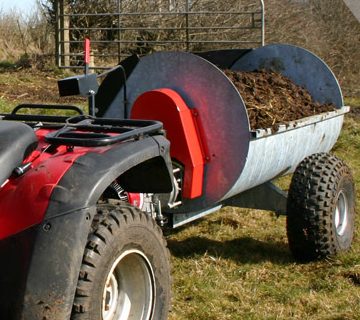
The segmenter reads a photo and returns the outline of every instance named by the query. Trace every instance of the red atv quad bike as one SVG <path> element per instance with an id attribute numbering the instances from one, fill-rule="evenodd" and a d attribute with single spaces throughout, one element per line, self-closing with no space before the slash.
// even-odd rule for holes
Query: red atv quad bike
<path id="1" fill-rule="evenodd" d="M 159 52 L 142 58 L 130 57 L 104 75 L 99 87 L 95 73 L 59 80 L 60 95 L 82 95 L 89 98 L 89 115 L 84 115 L 80 109 L 72 106 L 20 105 L 9 114 L 0 115 L 0 319 L 48 320 L 166 320 L 168 315 L 171 289 L 169 254 L 161 228 L 175 228 L 202 217 L 227 205 L 268 210 L 287 215 L 287 227 L 290 249 L 297 260 L 305 261 L 332 256 L 350 247 L 354 230 L 355 204 L 354 185 L 349 168 L 339 159 L 327 153 L 335 143 L 340 132 L 344 114 L 350 109 L 344 106 L 340 89 L 334 75 L 322 61 L 304 49 L 282 45 L 274 45 L 252 50 L 233 50 L 196 54 Z M 274 132 L 267 130 L 251 130 L 244 102 L 239 93 L 221 69 L 248 70 L 273 64 L 283 58 L 282 70 L 296 82 L 305 86 L 321 102 L 330 101 L 338 108 L 334 111 L 299 120 Z M 288 194 L 283 192 L 270 181 L 275 178 L 294 172 Z M 72 116 L 24 114 L 25 110 L 35 111 L 44 109 L 78 113 Z"/>
<path id="2" fill-rule="evenodd" d="M 99 319 L 163 319 L 167 316 L 170 294 L 170 279 L 169 254 L 159 226 L 165 218 L 153 207 L 160 202 L 155 199 L 154 193 L 170 194 L 173 189 L 173 180 L 171 160 L 169 156 L 169 142 L 165 138 L 162 124 L 158 121 L 102 119 L 84 115 L 80 109 L 70 106 L 20 105 L 11 114 L 3 115 L 0 124 L 0 161 L 2 165 L 0 171 L 0 244 L 1 258 L 0 289 L 1 293 L 0 308 L 0 319 Z M 98 91 L 92 75 L 67 79 L 60 84 L 61 94 L 69 86 L 75 90 Z M 20 114 L 25 109 L 55 109 L 80 113 L 74 117 Z"/>

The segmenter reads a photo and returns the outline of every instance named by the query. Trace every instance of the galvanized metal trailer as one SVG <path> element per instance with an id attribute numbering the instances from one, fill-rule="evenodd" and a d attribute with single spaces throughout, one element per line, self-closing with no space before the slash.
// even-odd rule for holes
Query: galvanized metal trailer
<path id="1" fill-rule="evenodd" d="M 327 65 L 319 58 L 305 49 L 289 45 L 268 45 L 256 49 L 248 50 L 223 50 L 200 53 L 160 52 L 140 58 L 130 57 L 106 77 L 103 83 L 108 85 L 112 83 L 113 90 L 109 91 L 100 89 L 97 96 L 98 116 L 157 120 L 162 122 L 171 145 L 170 152 L 174 170 L 174 182 L 173 191 L 168 198 L 158 196 L 158 221 L 160 225 L 176 228 L 216 211 L 225 205 L 268 210 L 287 215 L 287 232 L 290 248 L 295 258 L 302 262 L 331 256 L 350 248 L 354 231 L 355 207 L 354 184 L 350 170 L 341 160 L 328 153 L 334 145 L 340 133 L 344 116 L 350 109 L 344 105 L 342 94 L 337 79 Z M 306 88 L 315 100 L 321 103 L 332 103 L 338 109 L 281 125 L 275 133 L 269 129 L 250 130 L 245 103 L 238 91 L 224 73 L 224 69 L 251 71 L 259 69 L 274 70 L 288 77 L 295 83 Z M 280 190 L 272 181 L 291 172 L 293 175 L 289 191 Z"/>
<path id="2" fill-rule="evenodd" d="M 190 169 L 185 165 L 185 181 L 187 171 L 202 165 L 205 172 L 200 196 L 182 198 L 182 204 L 175 210 L 169 211 L 175 227 L 202 216 L 229 204 L 238 206 L 272 210 L 282 214 L 286 213 L 286 194 L 268 181 L 293 172 L 302 160 L 315 153 L 329 152 L 339 136 L 344 116 L 350 109 L 343 104 L 342 94 L 337 80 L 327 65 L 319 58 L 307 50 L 295 46 L 294 45 L 269 45 L 251 50 L 236 50 L 216 51 L 198 54 L 175 52 L 158 52 L 133 62 L 126 83 L 118 82 L 118 90 L 111 100 L 102 101 L 102 91 L 99 92 L 98 103 L 101 107 L 97 112 L 103 117 L 122 117 L 125 113 L 137 118 L 157 119 L 163 121 L 165 129 L 171 131 L 172 121 L 164 117 L 166 107 L 154 109 L 154 103 L 161 104 L 160 100 L 152 101 L 151 91 L 166 88 L 178 94 L 184 106 L 192 112 L 195 127 L 200 128 L 199 140 L 203 140 L 201 150 L 204 162 L 190 165 Z M 268 129 L 250 130 L 248 117 L 245 104 L 239 92 L 223 72 L 224 69 L 247 71 L 262 69 L 274 70 L 286 76 L 297 84 L 306 88 L 317 102 L 324 103 L 332 103 L 337 107 L 336 111 L 321 114 L 282 125 L 275 133 Z M 168 137 L 174 146 L 178 144 L 177 137 Z M 173 99 L 174 105 L 179 105 L 179 101 L 170 95 L 169 100 Z"/>

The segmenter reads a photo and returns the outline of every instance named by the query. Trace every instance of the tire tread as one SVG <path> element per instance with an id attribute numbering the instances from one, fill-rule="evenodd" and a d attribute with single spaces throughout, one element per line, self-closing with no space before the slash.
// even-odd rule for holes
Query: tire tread
<path id="1" fill-rule="evenodd" d="M 334 156 L 327 153 L 317 153 L 308 157 L 301 162 L 294 173 L 289 189 L 287 207 L 287 232 L 290 249 L 297 260 L 304 261 L 316 260 L 332 256 L 338 253 L 339 249 L 336 245 L 336 237 L 333 226 L 333 212 L 336 205 L 336 190 L 341 178 L 348 175 L 352 179 L 350 170 L 341 160 Z"/>
<path id="2" fill-rule="evenodd" d="M 145 225 L 153 230 L 156 234 L 166 252 L 166 258 L 169 263 L 170 259 L 170 253 L 167 247 L 167 243 L 162 234 L 161 228 L 157 225 L 155 221 L 145 213 L 123 202 L 119 202 L 115 205 L 113 204 L 103 203 L 98 206 L 97 214 L 94 218 L 92 223 L 91 232 L 88 237 L 88 241 L 85 249 L 74 300 L 71 320 L 89 319 L 83 316 L 90 310 L 90 300 L 91 290 L 93 286 L 93 279 L 97 270 L 97 266 L 106 247 L 110 243 L 113 236 L 128 226 L 134 223 Z"/>

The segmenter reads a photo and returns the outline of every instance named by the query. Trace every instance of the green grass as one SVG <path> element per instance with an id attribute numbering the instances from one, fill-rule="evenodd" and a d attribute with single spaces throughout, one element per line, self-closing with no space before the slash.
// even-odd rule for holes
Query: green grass
<path id="1" fill-rule="evenodd" d="M 14 70 L 16 67 L 14 63 L 10 61 L 4 60 L 6 61 L 0 61 L 0 71 L 7 70 Z"/>
<path id="2" fill-rule="evenodd" d="M 345 105 L 352 106 L 350 107 L 360 108 L 360 97 L 348 97 L 344 99 L 345 101 Z"/>
<path id="3" fill-rule="evenodd" d="M 7 113 L 11 111 L 16 105 L 16 103 L 11 102 L 1 97 L 0 98 L 0 113 Z"/>
<path id="4" fill-rule="evenodd" d="M 352 249 L 332 260 L 302 264 L 296 263 L 289 252 L 285 230 L 286 222 L 284 217 L 276 218 L 273 214 L 264 211 L 232 208 L 224 208 L 214 215 L 184 228 L 168 236 L 169 247 L 172 254 L 173 274 L 173 307 L 170 320 L 229 319 L 312 319 L 334 320 L 360 319 L 360 257 L 359 220 Z M 360 118 L 347 115 L 341 135 L 333 151 L 351 167 L 357 189 L 357 209 L 360 203 Z M 353 98 L 345 101 L 353 107 L 360 106 L 360 99 Z M 277 183 L 285 189 L 288 185 L 290 180 L 287 176 Z"/>
<path id="5" fill-rule="evenodd" d="M 10 111 L 16 106 L 23 103 L 36 104 L 64 104 L 75 105 L 79 107 L 84 111 L 87 110 L 87 99 L 80 97 L 72 97 L 60 98 L 58 94 L 57 80 L 73 74 L 65 69 L 65 71 L 61 70 L 56 73 L 52 71 L 46 72 L 41 72 L 34 70 L 25 69 L 11 72 L 7 71 L 0 71 L 0 113 L 5 113 Z M 54 111 L 27 109 L 25 109 L 20 112 L 23 113 L 35 114 L 33 113 L 50 114 L 54 115 L 56 114 L 63 115 L 65 111 Z M 66 115 L 74 115 L 74 112 L 65 112 Z"/>
<path id="6" fill-rule="evenodd" d="M 359 319 L 360 309 L 360 298 L 359 287 L 353 281 L 360 272 L 359 243 L 355 242 L 352 250 L 332 261 L 319 262 L 306 264 L 298 264 L 293 261 L 287 246 L 284 218 L 276 218 L 267 212 L 226 208 L 215 215 L 170 236 L 168 240 L 173 262 L 174 289 L 173 309 L 170 319 L 315 319 Z"/>

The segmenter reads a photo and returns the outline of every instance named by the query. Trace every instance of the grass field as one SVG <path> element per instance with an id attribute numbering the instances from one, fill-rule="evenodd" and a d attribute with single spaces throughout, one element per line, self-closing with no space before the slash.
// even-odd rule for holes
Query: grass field
<path id="1" fill-rule="evenodd" d="M 285 227 L 285 219 L 268 212 L 228 207 L 209 217 L 166 235 L 172 256 L 173 276 L 173 304 L 170 320 L 271 319 L 326 319 L 330 320 L 360 319 L 360 234 L 358 226 L 352 249 L 348 252 L 331 260 L 305 264 L 295 263 L 288 249 Z M 55 74 L 40 74 L 8 73 L 0 73 L 0 112 L 7 111 L 20 102 L 59 102 L 56 96 Z M 347 116 L 342 134 L 333 151 L 337 155 L 346 161 L 352 169 L 357 187 L 357 200 L 360 194 L 360 112 L 354 112 Z M 347 104 L 354 106 L 354 110 L 360 111 L 360 99 L 353 98 L 347 100 Z M 290 179 L 282 179 L 281 185 L 286 186 Z M 80 103 L 80 100 L 66 100 L 67 103 Z M 359 209 L 359 199 L 357 205 Z"/>
<path id="2" fill-rule="evenodd" d="M 285 229 L 286 219 L 264 211 L 233 208 L 224 208 L 212 216 L 172 234 L 168 239 L 173 261 L 174 289 L 172 320 L 189 319 L 322 319 L 332 320 L 360 319 L 360 253 L 359 226 L 356 232 L 353 246 L 350 251 L 332 260 L 303 264 L 296 263 L 289 252 Z M 357 111 L 346 117 L 342 133 L 333 151 L 336 155 L 345 160 L 352 169 L 357 188 L 357 205 L 359 209 L 360 189 L 360 117 Z M 347 99 L 346 103 L 351 105 L 360 112 L 360 99 Z M 287 185 L 290 179 L 283 179 L 280 185 Z"/>

